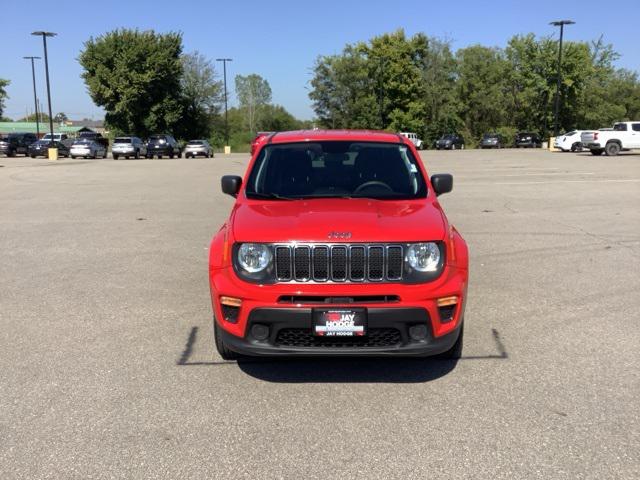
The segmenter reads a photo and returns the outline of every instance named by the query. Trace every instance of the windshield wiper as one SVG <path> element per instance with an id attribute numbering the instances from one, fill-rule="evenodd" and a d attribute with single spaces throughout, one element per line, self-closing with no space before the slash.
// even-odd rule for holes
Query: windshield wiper
<path id="1" fill-rule="evenodd" d="M 251 192 L 247 192 L 247 197 L 250 198 L 275 199 L 273 200 L 295 200 L 299 198 L 284 196 L 274 193 L 267 193 Z"/>

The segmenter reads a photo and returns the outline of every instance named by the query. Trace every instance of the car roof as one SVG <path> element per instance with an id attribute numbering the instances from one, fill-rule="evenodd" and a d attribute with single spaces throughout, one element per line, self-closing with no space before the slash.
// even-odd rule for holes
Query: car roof
<path id="1" fill-rule="evenodd" d="M 405 143 L 405 137 L 397 134 L 383 131 L 363 130 L 321 130 L 305 130 L 278 132 L 270 136 L 267 142 L 275 144 L 311 141 L 364 141 L 394 143 Z"/>

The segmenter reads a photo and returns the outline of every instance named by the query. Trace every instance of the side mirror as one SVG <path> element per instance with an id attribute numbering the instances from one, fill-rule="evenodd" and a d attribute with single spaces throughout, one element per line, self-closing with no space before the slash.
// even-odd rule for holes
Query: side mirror
<path id="1" fill-rule="evenodd" d="M 242 183 L 242 179 L 240 176 L 232 175 L 226 175 L 221 178 L 221 184 L 222 192 L 229 195 L 236 197 L 240 189 Z"/>
<path id="2" fill-rule="evenodd" d="M 437 197 L 442 194 L 451 192 L 453 187 L 453 179 L 452 175 L 448 174 L 436 174 L 431 177 L 431 182 Z"/>

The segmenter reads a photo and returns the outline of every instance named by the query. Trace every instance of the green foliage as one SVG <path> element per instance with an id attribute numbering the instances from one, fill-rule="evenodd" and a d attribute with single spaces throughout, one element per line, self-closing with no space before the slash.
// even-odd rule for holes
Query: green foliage
<path id="1" fill-rule="evenodd" d="M 8 95 L 6 91 L 6 87 L 10 84 L 10 81 L 5 79 L 0 78 L 0 118 L 3 117 L 4 110 L 5 106 L 5 101 L 8 97 Z"/>
<path id="2" fill-rule="evenodd" d="M 58 123 L 62 123 L 67 121 L 68 120 L 68 116 L 63 112 L 59 112 L 61 113 L 57 113 L 54 117 L 54 121 Z"/>
<path id="3" fill-rule="evenodd" d="M 182 138 L 208 138 L 212 132 L 212 119 L 220 113 L 223 91 L 222 81 L 218 80 L 212 62 L 198 52 L 190 53 L 183 55 L 181 59 L 182 63 L 181 92 L 183 112 L 181 121 L 175 133 Z"/>
<path id="4" fill-rule="evenodd" d="M 558 42 L 551 38 L 536 38 L 533 34 L 513 36 L 504 49 L 475 45 L 459 50 L 453 56 L 449 43 L 420 34 L 407 38 L 401 29 L 393 33 L 372 38 L 369 42 L 346 45 L 341 54 L 319 57 L 316 62 L 309 95 L 321 126 L 332 128 L 370 128 L 417 132 L 429 146 L 444 133 L 457 132 L 463 134 L 469 147 L 478 143 L 484 133 L 501 132 L 509 145 L 517 131 L 535 131 L 545 136 L 554 128 L 554 103 L 556 95 Z M 600 39 L 596 42 L 565 42 L 563 50 L 559 126 L 564 131 L 576 128 L 596 128 L 609 125 L 616 120 L 637 118 L 640 113 L 640 80 L 636 72 L 615 69 L 612 64 L 617 58 L 615 51 Z"/>
<path id="5" fill-rule="evenodd" d="M 144 31 L 120 29 L 105 34 L 95 39 L 91 38 L 80 55 L 79 60 L 84 69 L 83 77 L 91 97 L 95 104 L 104 107 L 106 111 L 105 121 L 114 131 L 122 133 L 131 133 L 143 136 L 156 132 L 173 131 L 181 119 L 185 102 L 181 95 L 181 81 L 183 70 L 183 64 L 180 56 L 182 52 L 182 36 L 177 33 L 159 34 L 152 31 Z"/>
<path id="6" fill-rule="evenodd" d="M 271 102 L 272 92 L 269 83 L 259 75 L 255 74 L 251 74 L 247 76 L 237 75 L 235 79 L 236 94 L 240 104 L 240 108 L 244 111 L 246 119 L 246 125 L 250 132 L 256 133 L 257 129 L 257 124 L 263 112 L 262 111 L 265 106 Z"/>

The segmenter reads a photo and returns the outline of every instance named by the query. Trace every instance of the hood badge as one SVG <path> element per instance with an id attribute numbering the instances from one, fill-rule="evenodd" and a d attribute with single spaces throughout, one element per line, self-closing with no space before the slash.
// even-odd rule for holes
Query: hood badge
<path id="1" fill-rule="evenodd" d="M 332 231 L 328 233 L 327 238 L 330 239 L 349 239 L 353 236 L 351 232 L 344 232 Z"/>

